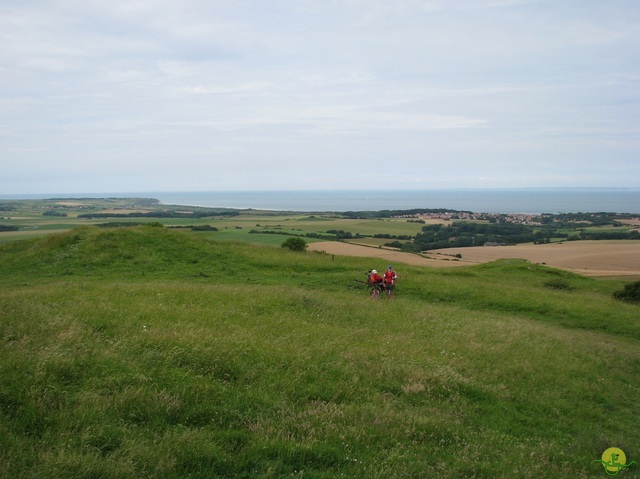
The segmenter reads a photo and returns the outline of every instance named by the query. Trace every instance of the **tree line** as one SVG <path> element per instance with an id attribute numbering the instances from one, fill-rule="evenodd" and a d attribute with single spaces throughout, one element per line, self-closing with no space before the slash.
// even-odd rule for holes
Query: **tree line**
<path id="1" fill-rule="evenodd" d="M 640 239 L 640 234 L 637 230 L 629 231 L 590 231 L 582 230 L 573 234 L 559 231 L 555 224 L 531 225 L 512 223 L 489 223 L 455 222 L 447 225 L 437 224 L 424 226 L 411 242 L 405 242 L 397 241 L 386 243 L 385 246 L 399 248 L 405 251 L 417 252 L 426 250 L 459 247 L 481 246 L 487 244 L 510 244 L 531 243 L 538 244 L 549 243 L 552 239 L 579 240 Z"/>
<path id="2" fill-rule="evenodd" d="M 396 247 L 406 251 L 417 252 L 425 250 L 458 247 L 482 246 L 487 243 L 495 244 L 542 243 L 549 242 L 551 238 L 565 238 L 569 236 L 552 228 L 545 228 L 537 230 L 528 225 L 511 223 L 484 223 L 456 222 L 447 225 L 437 224 L 424 226 L 411 243 L 402 243 L 398 241 L 388 243 L 384 246 Z"/>
<path id="3" fill-rule="evenodd" d="M 165 211 L 143 212 L 117 213 L 88 213 L 80 214 L 76 217 L 87 219 L 114 218 L 193 218 L 195 219 L 216 216 L 224 216 L 228 217 L 237 216 L 241 213 L 237 211 L 226 211 L 210 210 L 190 212 L 181 212 L 170 210 Z"/>

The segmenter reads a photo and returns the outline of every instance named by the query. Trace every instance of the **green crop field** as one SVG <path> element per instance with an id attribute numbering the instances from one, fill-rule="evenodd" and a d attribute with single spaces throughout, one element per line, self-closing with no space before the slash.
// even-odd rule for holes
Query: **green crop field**
<path id="1" fill-rule="evenodd" d="M 0 232 L 0 243 L 20 238 L 40 237 L 53 232 L 60 232 L 83 226 L 98 225 L 116 221 L 125 224 L 160 222 L 168 227 L 210 226 L 219 229 L 219 234 L 208 234 L 214 239 L 223 241 L 234 240 L 273 245 L 282 243 L 287 235 L 325 234 L 330 230 L 343 230 L 355 235 L 373 235 L 378 234 L 415 236 L 421 229 L 421 224 L 408 222 L 400 218 L 378 219 L 353 219 L 341 217 L 335 213 L 306 214 L 251 210 L 234 210 L 235 215 L 223 214 L 200 217 L 190 217 L 188 213 L 217 210 L 227 214 L 230 210 L 195 207 L 159 205 L 148 199 L 124 198 L 100 198 L 96 199 L 62 200 L 58 199 L 44 200 L 24 200 L 16 201 L 0 200 L 0 225 L 19 227 L 19 232 Z M 181 213 L 170 217 L 151 217 L 128 216 L 138 213 L 150 213 L 177 211 Z M 121 217 L 87 218 L 81 216 L 86 214 L 121 215 Z M 282 236 L 273 236 L 273 232 L 283 232 Z M 249 234 L 251 231 L 268 234 Z M 314 237 L 307 240 L 314 241 Z"/>
<path id="2" fill-rule="evenodd" d="M 353 281 L 369 268 L 370 260 L 308 252 L 295 253 L 275 246 L 216 240 L 209 234 L 149 225 L 123 228 L 80 227 L 64 233 L 0 243 L 0 477 L 15 478 L 349 478 L 595 478 L 608 476 L 598 461 L 607 447 L 620 447 L 630 462 L 640 460 L 640 307 L 612 298 L 626 283 L 616 280 L 596 280 L 520 260 L 503 260 L 478 266 L 434 269 L 395 264 L 400 276 L 395 300 L 371 301 L 364 286 Z M 619 477 L 636 477 L 639 467 L 634 464 Z M 220 236 L 249 230 L 220 229 Z"/>

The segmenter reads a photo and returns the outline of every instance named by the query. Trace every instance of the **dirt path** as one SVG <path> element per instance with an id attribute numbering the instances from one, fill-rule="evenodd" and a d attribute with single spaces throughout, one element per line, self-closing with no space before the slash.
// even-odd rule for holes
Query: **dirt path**
<path id="1" fill-rule="evenodd" d="M 455 248 L 429 251 L 423 256 L 384 249 L 339 242 L 322 242 L 309 244 L 308 249 L 314 251 L 324 251 L 330 254 L 378 258 L 390 263 L 396 262 L 434 267 L 450 267 L 484 263 L 502 258 L 523 258 L 535 263 L 545 264 L 549 266 L 571 271 L 588 276 L 619 276 L 640 277 L 640 241 L 579 241 L 538 245 L 527 244 L 514 246 Z M 372 264 L 372 268 L 384 269 L 380 265 Z M 462 259 L 455 258 L 454 254 L 462 254 Z"/>

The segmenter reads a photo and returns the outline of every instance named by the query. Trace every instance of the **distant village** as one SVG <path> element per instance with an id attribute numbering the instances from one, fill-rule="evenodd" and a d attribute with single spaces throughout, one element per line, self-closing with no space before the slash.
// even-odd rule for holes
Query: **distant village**
<path id="1" fill-rule="evenodd" d="M 554 215 L 548 214 L 543 214 L 495 213 L 483 213 L 467 212 L 452 211 L 448 212 L 434 212 L 406 215 L 400 215 L 397 217 L 408 218 L 415 218 L 419 220 L 481 220 L 493 222 L 508 223 L 531 225 L 539 225 L 543 224 L 543 218 L 549 219 Z"/>

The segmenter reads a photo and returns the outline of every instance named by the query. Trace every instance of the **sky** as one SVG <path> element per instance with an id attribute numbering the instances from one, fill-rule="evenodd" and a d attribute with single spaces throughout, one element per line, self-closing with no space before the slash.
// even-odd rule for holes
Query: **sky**
<path id="1" fill-rule="evenodd" d="M 640 187 L 640 2 L 634 0 L 9 0 L 0 1 L 0 194 L 34 194 L 95 192 L 402 189 L 550 187 Z"/>

